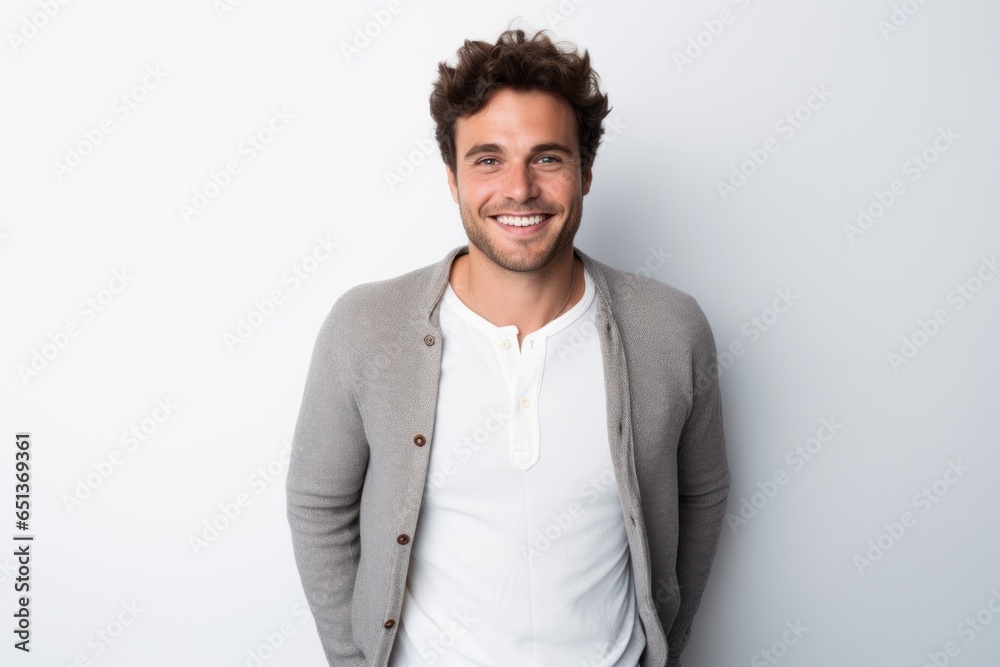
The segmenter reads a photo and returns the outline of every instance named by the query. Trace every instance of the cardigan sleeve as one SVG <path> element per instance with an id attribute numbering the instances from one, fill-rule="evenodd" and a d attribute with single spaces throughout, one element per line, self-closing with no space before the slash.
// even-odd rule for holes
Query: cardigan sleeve
<path id="1" fill-rule="evenodd" d="M 360 415 L 353 395 L 349 359 L 350 324 L 342 314 L 342 298 L 331 310 L 321 328 L 313 350 L 294 434 L 286 484 L 287 516 L 290 526 L 294 555 L 305 594 L 315 620 L 319 635 L 329 666 L 366 665 L 362 651 L 353 639 L 351 613 L 355 581 L 360 554 L 359 521 L 361 492 L 368 459 L 368 448 Z"/>
<path id="2" fill-rule="evenodd" d="M 669 658 L 668 665 L 680 665 L 680 655 L 688 641 L 694 616 L 699 606 L 721 533 L 730 483 L 730 477 L 726 455 L 715 343 L 709 324 L 700 308 L 696 308 L 695 335 L 692 344 L 692 402 L 678 445 L 679 530 L 676 572 L 680 593 L 680 606 L 672 626 L 667 629 Z"/>

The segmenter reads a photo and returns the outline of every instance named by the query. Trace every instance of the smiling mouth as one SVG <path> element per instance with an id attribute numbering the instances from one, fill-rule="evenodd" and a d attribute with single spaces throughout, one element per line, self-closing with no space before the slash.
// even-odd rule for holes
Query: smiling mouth
<path id="1" fill-rule="evenodd" d="M 535 214 L 533 215 L 507 215 L 489 216 L 502 224 L 510 226 L 523 227 L 536 225 L 551 217 L 550 214 Z"/>

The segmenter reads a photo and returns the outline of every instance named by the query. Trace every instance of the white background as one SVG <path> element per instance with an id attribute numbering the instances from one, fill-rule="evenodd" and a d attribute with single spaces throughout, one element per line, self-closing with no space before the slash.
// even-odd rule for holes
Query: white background
<path id="1" fill-rule="evenodd" d="M 16 652 L 7 633 L 0 663 L 16 665 L 255 665 L 323 665 L 316 629 L 305 613 L 284 514 L 282 449 L 290 441 L 314 338 L 333 301 L 354 284 L 397 275 L 438 260 L 465 239 L 432 135 L 427 100 L 438 61 L 450 58 L 465 38 L 493 40 L 515 17 L 588 49 L 613 106 L 576 245 L 597 259 L 626 270 L 640 269 L 695 296 L 709 317 L 720 351 L 744 344 L 721 379 L 733 482 L 729 512 L 738 517 L 743 499 L 759 504 L 748 522 L 727 524 L 684 662 L 685 667 L 769 664 L 760 651 L 779 653 L 782 666 L 923 665 L 954 640 L 948 664 L 985 667 L 1000 657 L 1000 621 L 986 605 L 1000 586 L 996 433 L 1000 284 L 985 261 L 1000 254 L 996 189 L 1000 154 L 1000 5 L 988 0 L 794 2 L 787 0 L 694 3 L 582 2 L 406 2 L 321 3 L 316 1 L 50 2 L 15 0 L 3 8 L 0 251 L 3 317 L 1 507 L 3 541 L 13 536 L 13 434 L 32 433 L 32 653 Z M 844 426 L 801 467 L 785 456 L 815 436 L 824 417 Z M 0 610 L 11 625 L 15 565 L 11 546 L 0 549 Z M 860 208 L 877 208 L 896 178 L 903 189 L 868 227 L 851 232 Z M 913 498 L 942 478 L 952 462 L 968 469 L 931 502 Z M 250 315 L 275 289 L 282 298 L 267 317 Z M 783 314 L 768 313 L 780 289 L 796 298 Z M 906 511 L 915 521 L 898 539 L 885 533 Z M 240 168 L 221 189 L 211 179 L 231 160 Z M 782 646 L 788 622 L 809 629 L 795 644 Z M 722 196 L 735 168 L 753 174 Z M 121 437 L 132 428 L 147 430 L 131 450 Z M 934 163 L 914 173 L 912 159 L 927 150 Z M 765 164 L 745 164 L 771 137 Z M 778 473 L 787 483 L 752 497 Z M 231 344 L 242 319 L 250 336 Z M 979 632 L 960 625 L 980 613 Z M 320 238 L 337 249 L 314 255 Z M 312 270 L 296 284 L 293 266 Z M 270 142 L 250 150 L 250 135 Z"/>

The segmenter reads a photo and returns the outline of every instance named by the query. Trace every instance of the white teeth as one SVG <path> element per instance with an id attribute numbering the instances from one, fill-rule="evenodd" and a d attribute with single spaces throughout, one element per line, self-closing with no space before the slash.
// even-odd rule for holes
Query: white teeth
<path id="1" fill-rule="evenodd" d="M 544 215 L 537 215 L 533 216 L 496 216 L 496 219 L 503 224 L 514 226 L 529 226 L 537 224 L 544 220 L 548 216 Z"/>

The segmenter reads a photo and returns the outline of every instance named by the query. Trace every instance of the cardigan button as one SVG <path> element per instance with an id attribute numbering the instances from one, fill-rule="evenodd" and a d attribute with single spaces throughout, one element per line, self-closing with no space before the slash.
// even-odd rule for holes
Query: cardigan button
<path id="1" fill-rule="evenodd" d="M 384 622 L 384 626 L 386 629 L 390 629 L 394 627 L 395 623 L 395 619 L 389 619 Z"/>
<path id="2" fill-rule="evenodd" d="M 431 335 L 426 335 L 423 340 L 424 340 L 425 345 L 429 346 L 433 346 L 435 342 L 435 337 Z"/>
<path id="3" fill-rule="evenodd" d="M 400 534 L 397 538 L 397 542 L 401 545 L 405 545 L 409 543 L 410 539 L 408 535 L 404 534 Z"/>
<path id="4" fill-rule="evenodd" d="M 414 436 L 413 441 L 416 446 L 421 447 L 426 444 L 426 438 L 422 434 L 418 434 Z"/>

